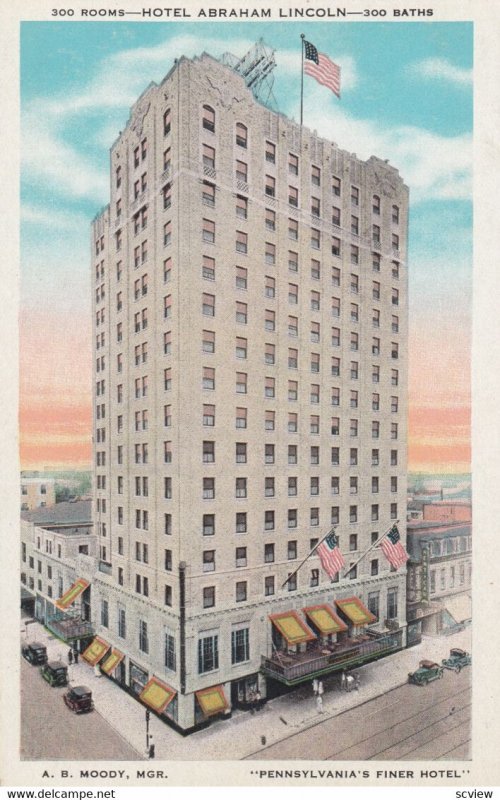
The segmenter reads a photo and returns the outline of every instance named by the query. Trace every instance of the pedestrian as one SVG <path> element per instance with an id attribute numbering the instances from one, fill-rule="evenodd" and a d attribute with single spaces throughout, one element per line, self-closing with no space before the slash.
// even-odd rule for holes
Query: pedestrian
<path id="1" fill-rule="evenodd" d="M 248 694 L 248 700 L 250 708 L 250 713 L 253 714 L 255 713 L 255 694 L 253 690 L 250 690 Z"/>
<path id="2" fill-rule="evenodd" d="M 349 675 L 346 678 L 346 686 L 347 692 L 351 692 L 351 691 L 354 686 L 354 680 L 353 676 Z"/>
<path id="3" fill-rule="evenodd" d="M 94 666 L 94 673 L 95 677 L 100 678 L 101 676 L 101 672 L 100 667 L 98 663 L 97 662 Z"/>
<path id="4" fill-rule="evenodd" d="M 323 700 L 322 695 L 318 693 L 317 697 L 316 698 L 316 705 L 318 714 L 323 714 Z"/>
<path id="5" fill-rule="evenodd" d="M 342 670 L 341 677 L 341 690 L 345 691 L 346 689 L 346 674 L 345 670 Z"/>
<path id="6" fill-rule="evenodd" d="M 255 709 L 257 712 L 260 711 L 261 705 L 261 694 L 259 690 L 257 689 L 255 693 Z"/>
<path id="7" fill-rule="evenodd" d="M 354 678 L 354 687 L 356 691 L 359 690 L 360 684 L 360 677 L 359 673 L 355 673 Z"/>
<path id="8" fill-rule="evenodd" d="M 77 649 L 75 648 L 74 647 L 73 654 L 74 665 L 78 664 L 79 654 Z"/>
<path id="9" fill-rule="evenodd" d="M 68 659 L 68 664 L 71 666 L 73 662 L 73 652 L 71 648 L 68 651 L 67 657 Z"/>
<path id="10" fill-rule="evenodd" d="M 322 681 L 318 681 L 318 695 L 322 696 L 324 693 L 324 686 Z"/>
<path id="11" fill-rule="evenodd" d="M 313 692 L 316 696 L 318 693 L 318 680 L 316 679 L 314 679 L 312 683 Z"/>

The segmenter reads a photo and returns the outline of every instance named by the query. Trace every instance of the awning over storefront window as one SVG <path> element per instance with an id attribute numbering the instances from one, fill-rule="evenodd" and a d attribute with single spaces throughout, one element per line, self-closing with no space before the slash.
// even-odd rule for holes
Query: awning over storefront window
<path id="1" fill-rule="evenodd" d="M 457 623 L 465 622 L 470 620 L 472 616 L 472 605 L 470 596 L 463 594 L 462 595 L 454 596 L 444 599 L 444 605 L 448 611 Z"/>
<path id="2" fill-rule="evenodd" d="M 225 711 L 228 707 L 228 703 L 222 685 L 216 686 L 201 690 L 195 692 L 196 698 L 205 716 L 210 716 Z"/>
<path id="3" fill-rule="evenodd" d="M 113 648 L 111 653 L 107 657 L 101 667 L 102 671 L 109 675 L 113 674 L 112 673 L 124 658 L 124 654 L 120 651 Z"/>
<path id="4" fill-rule="evenodd" d="M 297 611 L 291 611 L 268 615 L 270 619 L 277 629 L 290 645 L 296 645 L 316 638 L 314 634 L 306 624 L 299 616 Z"/>
<path id="5" fill-rule="evenodd" d="M 104 640 L 99 637 L 95 637 L 91 644 L 83 653 L 83 658 L 92 666 L 98 663 L 110 649 L 110 645 Z"/>
<path id="6" fill-rule="evenodd" d="M 376 621 L 376 617 L 366 608 L 359 598 L 355 597 L 351 597 L 343 600 L 335 600 L 336 605 L 341 612 L 346 616 L 353 625 L 360 626 L 372 623 Z"/>
<path id="7" fill-rule="evenodd" d="M 82 593 L 89 585 L 89 582 L 80 577 L 55 603 L 55 604 L 59 609 L 64 610 L 68 608 Z"/>
<path id="8" fill-rule="evenodd" d="M 170 702 L 174 699 L 176 692 L 157 678 L 153 676 L 148 682 L 140 694 L 138 698 L 151 708 L 158 713 L 162 713 L 166 709 Z"/>
<path id="9" fill-rule="evenodd" d="M 328 604 L 313 606 L 302 609 L 308 618 L 323 635 L 327 635 L 347 630 L 347 626 Z"/>

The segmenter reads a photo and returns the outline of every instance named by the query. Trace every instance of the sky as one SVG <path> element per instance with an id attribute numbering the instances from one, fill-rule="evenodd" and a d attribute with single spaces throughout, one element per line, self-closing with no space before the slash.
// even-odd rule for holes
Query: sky
<path id="1" fill-rule="evenodd" d="M 177 57 L 198 55 L 205 51 L 218 58 L 228 50 L 240 57 L 261 37 L 275 52 L 274 91 L 279 111 L 298 120 L 300 103 L 300 32 L 342 67 L 342 99 L 305 76 L 304 125 L 364 159 L 376 154 L 397 167 L 410 188 L 409 259 L 409 368 L 409 470 L 415 472 L 464 472 L 470 469 L 470 346 L 472 275 L 472 23 L 421 22 L 263 22 L 26 22 L 21 24 L 21 94 L 22 120 L 20 371 L 20 440 L 22 469 L 91 467 L 91 298 L 90 221 L 109 200 L 109 148 L 126 123 L 131 105 L 151 81 L 160 82 Z"/>

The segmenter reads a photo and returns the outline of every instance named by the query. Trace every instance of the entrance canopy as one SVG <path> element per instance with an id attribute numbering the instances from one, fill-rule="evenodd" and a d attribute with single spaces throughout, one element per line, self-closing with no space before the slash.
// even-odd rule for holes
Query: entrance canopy
<path id="1" fill-rule="evenodd" d="M 300 617 L 296 611 L 292 610 L 291 611 L 268 615 L 271 621 L 276 628 L 286 640 L 289 645 L 297 645 L 307 641 L 310 641 L 316 638 L 314 634 L 304 621 Z"/>
<path id="2" fill-rule="evenodd" d="M 113 648 L 111 653 L 107 657 L 103 663 L 101 667 L 102 671 L 109 675 L 113 673 L 116 668 L 124 658 L 124 654 L 120 651 Z"/>

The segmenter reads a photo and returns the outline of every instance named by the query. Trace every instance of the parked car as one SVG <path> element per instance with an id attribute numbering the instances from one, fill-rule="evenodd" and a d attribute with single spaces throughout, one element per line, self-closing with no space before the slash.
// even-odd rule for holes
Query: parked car
<path id="1" fill-rule="evenodd" d="M 66 686 L 68 683 L 68 669 L 66 665 L 58 661 L 54 661 L 50 662 L 47 662 L 40 670 L 42 677 L 48 682 L 51 687 L 60 686 Z"/>
<path id="2" fill-rule="evenodd" d="M 442 678 L 444 670 L 442 666 L 428 660 L 420 660 L 419 667 L 414 673 L 409 673 L 408 678 L 409 683 L 413 683 L 417 685 L 426 685 L 433 680 Z"/>
<path id="3" fill-rule="evenodd" d="M 446 668 L 459 673 L 463 667 L 471 664 L 471 655 L 463 649 L 457 648 L 451 648 L 449 658 L 442 660 L 442 665 Z"/>
<path id="4" fill-rule="evenodd" d="M 94 707 L 91 690 L 85 686 L 77 686 L 75 687 L 71 687 L 64 695 L 64 701 L 67 707 L 76 713 L 82 713 L 92 711 Z"/>
<path id="5" fill-rule="evenodd" d="M 32 642 L 23 644 L 21 651 L 23 657 L 32 665 L 41 665 L 47 663 L 47 651 L 46 646 L 38 642 Z"/>

